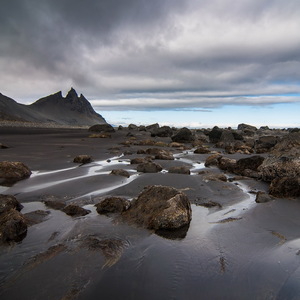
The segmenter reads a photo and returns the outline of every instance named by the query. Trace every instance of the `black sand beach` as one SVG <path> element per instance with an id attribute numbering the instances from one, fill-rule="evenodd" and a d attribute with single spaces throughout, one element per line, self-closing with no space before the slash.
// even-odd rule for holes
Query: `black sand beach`
<path id="1" fill-rule="evenodd" d="M 120 129 L 105 138 L 90 137 L 92 133 L 85 129 L 0 127 L 0 143 L 9 147 L 0 151 L 0 161 L 21 161 L 33 172 L 30 177 L 9 185 L 0 185 L 0 193 L 15 196 L 24 207 L 20 212 L 25 215 L 31 213 L 32 223 L 29 227 L 25 238 L 20 242 L 0 245 L 0 299 L 202 299 L 300 299 L 300 260 L 299 217 L 300 205 L 299 198 L 276 198 L 266 203 L 255 203 L 257 191 L 268 192 L 269 184 L 263 181 L 222 171 L 216 166 L 205 167 L 204 162 L 212 153 L 194 154 L 195 146 L 192 142 L 173 147 L 171 137 L 151 137 L 148 131 Z M 120 197 L 133 201 L 149 184 L 173 187 L 183 192 L 191 203 L 192 219 L 188 227 L 179 233 L 168 232 L 161 235 L 157 232 L 129 224 L 114 215 L 99 215 L 94 205 L 109 196 Z M 137 165 L 130 163 L 133 158 L 150 156 L 142 151 L 151 148 L 157 148 L 171 151 L 175 160 L 152 159 L 161 165 L 162 171 L 155 173 L 137 172 Z M 66 204 L 75 204 L 90 211 L 88 215 L 75 217 L 45 205 L 45 200 Z M 227 157 L 237 159 L 254 155 L 241 153 L 229 154 L 211 144 L 203 142 L 204 146 Z M 86 164 L 73 163 L 73 158 L 79 155 L 90 155 L 94 161 Z M 190 175 L 167 172 L 173 167 L 188 167 Z M 118 176 L 110 173 L 116 169 L 126 170 L 130 176 Z M 225 174 L 225 180 L 216 180 L 216 176 Z"/>

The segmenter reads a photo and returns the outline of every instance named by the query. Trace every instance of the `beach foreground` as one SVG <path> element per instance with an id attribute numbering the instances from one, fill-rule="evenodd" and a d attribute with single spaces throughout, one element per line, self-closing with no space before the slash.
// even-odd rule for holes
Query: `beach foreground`
<path id="1" fill-rule="evenodd" d="M 193 153 L 200 146 L 195 142 L 175 143 L 170 136 L 165 137 L 151 136 L 150 131 L 142 131 L 137 128 L 118 130 L 108 134 L 93 134 L 86 129 L 0 127 L 0 143 L 8 147 L 0 150 L 0 161 L 18 161 L 24 163 L 32 172 L 30 177 L 11 184 L 1 182 L 0 194 L 13 195 L 23 206 L 21 212 L 29 221 L 27 233 L 20 242 L 1 243 L 0 248 L 0 299 L 236 299 L 300 299 L 300 259 L 299 216 L 300 206 L 299 197 L 271 197 L 267 203 L 256 203 L 257 192 L 268 193 L 270 183 L 254 179 L 255 176 L 239 176 L 215 165 L 205 166 L 208 157 L 217 154 L 236 160 L 250 157 L 255 154 L 240 151 L 230 154 L 202 136 L 201 148 L 210 149 L 205 153 Z M 149 185 L 173 187 L 186 195 L 191 204 L 192 218 L 190 223 L 179 231 L 155 231 L 126 222 L 117 213 L 99 214 L 94 206 L 109 197 L 119 197 L 132 201 Z M 88 210 L 88 214 L 81 216 L 71 216 L 50 203 L 73 204 Z M 149 173 L 131 161 L 136 158 L 150 157 L 152 162 L 159 164 L 163 170 Z M 167 151 L 174 159 L 153 155 L 153 148 Z M 90 156 L 92 161 L 88 163 L 74 163 L 74 158 L 80 155 Z M 264 158 L 268 156 L 266 152 L 259 155 Z M 112 170 L 122 170 L 127 172 L 112 172 Z"/>

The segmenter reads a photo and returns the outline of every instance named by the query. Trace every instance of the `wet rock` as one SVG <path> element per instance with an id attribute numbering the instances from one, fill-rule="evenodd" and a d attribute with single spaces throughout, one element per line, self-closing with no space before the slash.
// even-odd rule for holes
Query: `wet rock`
<path id="1" fill-rule="evenodd" d="M 211 152 L 209 148 L 207 147 L 202 146 L 198 146 L 197 149 L 195 149 L 194 153 L 197 154 L 207 154 Z"/>
<path id="2" fill-rule="evenodd" d="M 163 169 L 161 165 L 154 162 L 148 162 L 140 164 L 137 166 L 137 170 L 138 172 L 149 173 L 156 173 L 162 171 L 162 169 Z"/>
<path id="3" fill-rule="evenodd" d="M 115 132 L 115 129 L 109 124 L 98 124 L 91 126 L 88 130 L 91 132 Z"/>
<path id="4" fill-rule="evenodd" d="M 235 139 L 233 133 L 229 130 L 224 129 L 222 132 L 222 133 L 220 137 L 219 142 L 222 146 L 223 147 L 225 147 L 229 145 L 233 145 L 235 143 Z"/>
<path id="5" fill-rule="evenodd" d="M 24 214 L 24 217 L 26 220 L 27 225 L 30 226 L 44 222 L 49 215 L 50 213 L 49 211 L 41 210 L 38 210 L 34 211 Z"/>
<path id="6" fill-rule="evenodd" d="M 269 182 L 276 178 L 291 177 L 300 177 L 300 133 L 293 133 L 285 136 L 281 141 L 276 144 L 271 152 L 270 156 L 265 159 L 258 169 L 260 172 L 263 180 Z"/>
<path id="7" fill-rule="evenodd" d="M 67 206 L 62 210 L 62 211 L 66 213 L 67 215 L 76 217 L 79 216 L 84 216 L 90 213 L 90 211 L 76 205 L 72 204 L 71 204 Z"/>
<path id="8" fill-rule="evenodd" d="M 152 158 L 150 157 L 138 157 L 133 159 L 132 159 L 130 163 L 133 164 L 140 164 L 147 163 L 152 161 Z"/>
<path id="9" fill-rule="evenodd" d="M 219 128 L 218 126 L 214 126 L 212 130 L 209 132 L 208 136 L 211 143 L 218 143 L 220 140 L 221 136 L 223 132 L 223 129 Z"/>
<path id="10" fill-rule="evenodd" d="M 118 197 L 108 197 L 99 203 L 95 205 L 98 213 L 101 214 L 120 213 L 127 210 L 130 206 L 130 201 L 124 198 Z"/>
<path id="11" fill-rule="evenodd" d="M 255 201 L 257 202 L 255 203 L 266 203 L 271 201 L 275 199 L 274 198 L 268 194 L 264 192 L 258 191 L 260 192 L 257 192 Z"/>
<path id="12" fill-rule="evenodd" d="M 110 174 L 114 175 L 121 176 L 129 178 L 130 176 L 129 172 L 123 169 L 113 169 Z"/>
<path id="13" fill-rule="evenodd" d="M 57 210 L 63 210 L 66 206 L 66 204 L 58 201 L 49 200 L 45 200 L 47 201 L 44 201 L 44 203 L 47 207 Z"/>
<path id="14" fill-rule="evenodd" d="M 154 123 L 156 124 L 153 124 L 146 126 L 147 131 L 151 131 L 150 132 L 159 128 L 160 127 L 158 123 Z"/>
<path id="15" fill-rule="evenodd" d="M 19 242 L 24 239 L 27 233 L 27 224 L 26 220 L 22 214 L 16 210 L 14 209 L 10 209 L 12 210 L 6 211 L 0 215 L 0 240 L 3 242 Z"/>
<path id="16" fill-rule="evenodd" d="M 4 144 L 0 143 L 0 149 L 7 149 L 10 147 Z"/>
<path id="17" fill-rule="evenodd" d="M 229 172 L 234 173 L 236 168 L 236 160 L 221 156 L 218 160 L 218 167 L 222 170 Z"/>
<path id="18" fill-rule="evenodd" d="M 0 214 L 1 214 L 12 209 L 14 209 L 20 212 L 23 207 L 20 203 L 14 196 L 10 195 L 6 195 L 0 194 Z"/>
<path id="19" fill-rule="evenodd" d="M 191 218 L 191 207 L 187 196 L 180 191 L 174 188 L 165 186 L 147 186 L 142 192 L 138 197 L 138 198 L 132 201 L 130 209 L 122 214 L 124 220 L 130 223 L 139 225 L 149 229 L 158 230 L 174 230 L 189 225 Z"/>
<path id="20" fill-rule="evenodd" d="M 255 144 L 255 147 L 256 153 L 264 153 L 268 152 L 275 146 L 278 141 L 278 137 L 276 136 L 262 136 L 260 137 L 259 137 Z"/>
<path id="21" fill-rule="evenodd" d="M 100 239 L 99 237 L 95 236 L 88 236 L 88 237 L 84 239 L 81 246 L 86 248 L 91 251 L 101 251 L 101 252 L 105 257 L 106 261 L 103 267 L 106 266 L 110 267 L 116 263 L 121 257 L 124 250 L 127 246 L 127 243 L 119 239 L 112 238 L 110 239 Z"/>
<path id="22" fill-rule="evenodd" d="M 20 162 L 3 161 L 1 162 L 0 163 L 0 179 L 3 178 L 5 183 L 13 183 L 24 179 L 30 177 L 31 173 L 32 174 L 30 170 L 24 163 Z"/>
<path id="23" fill-rule="evenodd" d="M 156 129 L 152 129 L 151 132 L 151 136 L 154 137 L 158 136 L 159 137 L 171 137 L 173 134 L 173 129 L 172 131 L 171 127 L 167 126 L 163 126 L 161 127 Z"/>
<path id="24" fill-rule="evenodd" d="M 185 166 L 177 166 L 179 167 L 174 166 L 176 167 L 172 167 L 167 171 L 170 173 L 183 174 L 190 175 L 190 171 L 189 167 Z"/>
<path id="25" fill-rule="evenodd" d="M 213 201 L 210 201 L 206 202 L 198 204 L 200 206 L 202 206 L 208 208 L 214 208 L 212 207 L 222 208 L 222 205 L 219 203 Z"/>
<path id="26" fill-rule="evenodd" d="M 184 143 L 189 143 L 193 142 L 194 138 L 192 132 L 192 131 L 187 128 L 183 127 L 185 128 L 181 128 L 175 135 L 174 134 L 171 138 L 173 142 Z"/>
<path id="27" fill-rule="evenodd" d="M 146 150 L 146 154 L 152 155 L 156 158 L 154 159 L 167 160 L 174 160 L 173 154 L 169 151 L 157 148 L 150 148 Z"/>
<path id="28" fill-rule="evenodd" d="M 208 174 L 204 176 L 203 179 L 209 181 L 218 181 L 227 182 L 227 177 L 223 174 Z"/>
<path id="29" fill-rule="evenodd" d="M 205 163 L 205 167 L 216 166 L 217 166 L 219 162 L 219 158 L 222 156 L 219 154 L 213 154 L 209 156 L 206 159 Z"/>
<path id="30" fill-rule="evenodd" d="M 78 163 L 83 164 L 91 163 L 93 161 L 91 156 L 89 155 L 80 155 L 76 156 L 73 160 L 74 163 Z"/>
<path id="31" fill-rule="evenodd" d="M 258 167 L 263 163 L 264 159 L 264 157 L 256 155 L 249 157 L 240 159 L 236 162 L 235 173 L 237 174 L 244 175 L 246 169 L 247 170 L 258 171 Z"/>
<path id="32" fill-rule="evenodd" d="M 269 192 L 269 194 L 274 196 L 277 197 L 300 197 L 300 177 L 285 177 L 279 178 L 280 177 L 273 179 L 270 185 Z"/>

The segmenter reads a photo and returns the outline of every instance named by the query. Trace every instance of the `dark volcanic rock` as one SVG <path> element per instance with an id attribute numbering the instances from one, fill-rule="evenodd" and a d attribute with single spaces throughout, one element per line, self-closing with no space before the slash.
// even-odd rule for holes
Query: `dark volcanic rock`
<path id="1" fill-rule="evenodd" d="M 213 154 L 209 156 L 206 159 L 205 163 L 205 167 L 216 166 L 218 166 L 219 160 L 220 157 L 221 159 L 221 155 L 219 154 Z"/>
<path id="2" fill-rule="evenodd" d="M 30 177 L 31 173 L 30 169 L 24 164 L 21 162 L 2 161 L 1 163 L 0 161 L 0 179 L 3 178 L 5 182 L 14 182 Z"/>
<path id="3" fill-rule="evenodd" d="M 236 160 L 221 156 L 218 160 L 218 167 L 222 170 L 229 172 L 234 173 L 236 168 Z"/>
<path id="4" fill-rule="evenodd" d="M 282 178 L 277 178 L 273 179 L 270 185 L 269 192 L 272 195 L 276 197 L 300 197 L 300 177 L 284 177 Z"/>
<path id="5" fill-rule="evenodd" d="M 91 163 L 93 161 L 91 156 L 89 155 L 80 155 L 76 156 L 73 160 L 74 163 L 78 163 L 83 164 Z"/>
<path id="6" fill-rule="evenodd" d="M 95 205 L 98 213 L 101 214 L 120 213 L 127 210 L 130 206 L 130 201 L 126 199 L 118 197 L 108 197 L 99 203 Z"/>
<path id="7" fill-rule="evenodd" d="M 210 142 L 213 143 L 217 143 L 219 142 L 223 132 L 223 129 L 220 128 L 216 126 L 208 133 L 210 134 L 208 134 Z"/>
<path id="8" fill-rule="evenodd" d="M 171 138 L 173 142 L 184 143 L 191 143 L 194 139 L 192 132 L 192 131 L 187 128 L 183 127 L 185 128 L 181 128 L 175 135 L 174 134 Z"/>
<path id="9" fill-rule="evenodd" d="M 134 164 L 140 164 L 147 163 L 152 161 L 152 158 L 150 157 L 139 157 L 131 159 L 131 162 L 129 163 Z M 153 158 L 154 160 L 154 157 Z"/>
<path id="10" fill-rule="evenodd" d="M 172 131 L 171 127 L 167 126 L 163 126 L 161 127 L 156 129 L 152 129 L 151 132 L 151 136 L 154 137 L 156 136 L 161 137 L 171 137 L 173 133 L 173 129 Z"/>
<path id="11" fill-rule="evenodd" d="M 113 169 L 111 172 L 112 175 L 123 176 L 129 178 L 130 176 L 130 175 L 126 170 L 122 169 Z"/>
<path id="12" fill-rule="evenodd" d="M 128 129 L 131 130 L 138 130 L 138 126 L 134 124 L 129 124 Z"/>
<path id="13" fill-rule="evenodd" d="M 9 241 L 19 242 L 24 239 L 27 233 L 27 225 L 26 220 L 22 214 L 16 210 L 15 209 L 11 209 L 11 210 L 5 212 L 0 215 L 0 240 L 3 242 L 11 242 Z"/>
<path id="14" fill-rule="evenodd" d="M 44 203 L 47 207 L 57 210 L 63 210 L 66 206 L 66 204 L 58 201 L 52 200 L 48 200 L 44 201 Z"/>
<path id="15" fill-rule="evenodd" d="M 237 129 L 245 132 L 246 131 L 257 131 L 257 128 L 254 126 L 242 123 L 238 125 Z"/>
<path id="16" fill-rule="evenodd" d="M 196 154 L 207 154 L 211 152 L 209 148 L 202 146 L 198 146 L 196 150 L 193 152 Z"/>
<path id="17" fill-rule="evenodd" d="M 240 159 L 236 162 L 235 173 L 238 174 L 242 174 L 243 176 L 244 171 L 247 169 L 254 171 L 257 171 L 259 166 L 263 163 L 264 159 L 264 157 L 256 155 L 249 157 Z"/>
<path id="18" fill-rule="evenodd" d="M 67 206 L 62 210 L 62 211 L 66 213 L 67 215 L 72 216 L 84 216 L 90 213 L 90 211 L 76 205 L 71 204 Z"/>
<path id="19" fill-rule="evenodd" d="M 149 229 L 158 230 L 164 229 L 165 230 L 174 230 L 189 225 L 191 218 L 191 208 L 190 203 L 186 195 L 174 188 L 165 186 L 148 186 L 143 191 L 138 198 L 132 201 L 131 206 L 127 211 L 122 214 L 124 220 L 130 223 L 139 225 Z"/>
<path id="20" fill-rule="evenodd" d="M 6 195 L 0 194 L 0 214 L 1 214 L 5 212 L 11 210 L 9 209 L 14 209 L 20 211 L 23 207 L 20 203 L 14 196 L 10 195 Z"/>
<path id="21" fill-rule="evenodd" d="M 154 159 L 167 160 L 174 160 L 173 154 L 169 151 L 161 149 L 155 148 L 150 148 L 146 150 L 146 154 L 152 155 L 156 158 Z"/>
<path id="22" fill-rule="evenodd" d="M 148 162 L 140 164 L 137 166 L 137 170 L 138 172 L 149 173 L 156 173 L 162 171 L 162 169 L 163 169 L 161 165 L 154 162 Z"/>
<path id="23" fill-rule="evenodd" d="M 167 171 L 170 173 L 183 174 L 190 175 L 190 171 L 189 167 L 185 166 L 180 166 L 178 167 L 174 166 L 176 167 L 172 167 Z"/>
<path id="24" fill-rule="evenodd" d="M 264 192 L 259 191 L 256 195 L 256 200 L 255 198 L 256 203 L 266 203 L 271 201 L 275 199 L 274 198 L 266 193 Z"/>
<path id="25" fill-rule="evenodd" d="M 260 137 L 259 137 L 255 144 L 255 149 L 257 153 L 263 153 L 268 152 L 275 146 L 278 141 L 278 137 L 274 136 L 262 136 Z"/>
<path id="26" fill-rule="evenodd" d="M 104 132 L 115 132 L 115 129 L 109 124 L 97 124 L 92 126 L 87 130 L 93 132 L 99 132 L 97 133 Z"/>
<path id="27" fill-rule="evenodd" d="M 146 126 L 146 130 L 152 132 L 154 130 L 158 129 L 160 127 L 158 123 L 154 123 L 156 124 L 153 124 Z"/>

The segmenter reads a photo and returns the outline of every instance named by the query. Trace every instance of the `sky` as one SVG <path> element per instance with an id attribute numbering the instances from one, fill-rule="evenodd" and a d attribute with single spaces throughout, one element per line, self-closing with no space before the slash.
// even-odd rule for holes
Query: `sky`
<path id="1" fill-rule="evenodd" d="M 87 98 L 96 110 L 109 122 L 115 124 L 149 124 L 157 122 L 162 125 L 197 127 L 208 127 L 216 125 L 223 127 L 246 123 L 258 126 L 285 127 L 299 127 L 300 97 L 300 0 L 84 0 L 1 0 L 0 25 L 0 92 L 20 103 L 29 104 L 43 97 L 61 90 L 65 94 L 72 87 Z"/>

